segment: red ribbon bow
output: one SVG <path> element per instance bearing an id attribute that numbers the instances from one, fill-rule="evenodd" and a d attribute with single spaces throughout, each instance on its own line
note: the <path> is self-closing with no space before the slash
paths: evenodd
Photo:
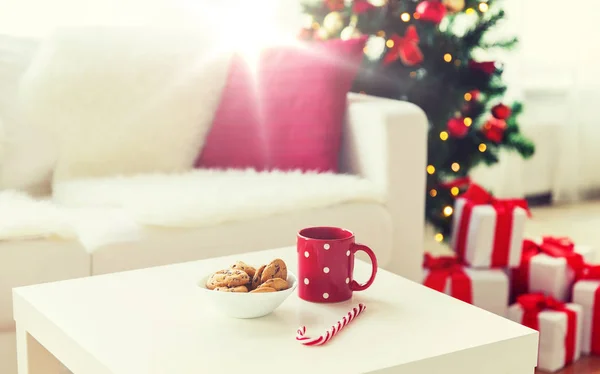
<path id="1" fill-rule="evenodd" d="M 527 238 L 523 242 L 522 253 L 520 267 L 512 270 L 512 291 L 513 295 L 519 295 L 529 292 L 529 272 L 531 259 L 538 254 L 543 253 L 552 257 L 561 258 L 565 258 L 567 264 L 575 273 L 577 278 L 579 278 L 585 266 L 584 260 L 582 256 L 574 251 L 575 245 L 569 238 L 563 237 L 553 237 L 547 236 L 542 239 L 541 245 Z"/>
<path id="2" fill-rule="evenodd" d="M 423 283 L 426 286 L 440 292 L 444 293 L 447 281 L 450 279 L 451 283 L 451 295 L 455 298 L 471 304 L 472 302 L 472 289 L 471 280 L 465 272 L 462 265 L 457 258 L 448 256 L 434 257 L 425 253 L 424 267 L 430 271 Z"/>
<path id="3" fill-rule="evenodd" d="M 523 310 L 522 324 L 535 330 L 539 331 L 539 313 L 546 310 L 550 310 L 565 313 L 567 317 L 567 329 L 565 339 L 565 365 L 571 364 L 574 360 L 577 329 L 577 315 L 575 311 L 567 308 L 565 304 L 557 300 L 552 297 L 541 294 L 528 294 L 517 297 L 517 303 L 520 304 Z"/>
<path id="4" fill-rule="evenodd" d="M 558 237 L 544 236 L 540 245 L 529 240 L 524 240 L 524 252 L 522 256 L 522 260 L 529 261 L 536 253 L 543 253 L 552 257 L 565 259 L 568 265 L 575 273 L 578 278 L 580 276 L 585 267 L 585 261 L 582 255 L 576 252 L 575 251 L 575 245 L 572 240 L 566 237 Z"/>
<path id="5" fill-rule="evenodd" d="M 395 34 L 389 39 L 392 41 L 393 45 L 383 59 L 383 63 L 386 65 L 400 59 L 405 66 L 413 66 L 422 62 L 424 58 L 422 53 L 418 45 L 419 41 L 419 37 L 416 29 L 414 25 L 410 25 L 407 29 L 404 37 Z"/>
<path id="6" fill-rule="evenodd" d="M 600 354 L 600 286 L 595 289 L 593 304 L 591 327 L 592 328 L 591 335 L 591 345 L 590 349 L 592 354 Z M 600 281 L 600 266 L 586 265 L 580 275 L 580 280 L 591 280 Z"/>
<path id="7" fill-rule="evenodd" d="M 523 199 L 498 199 L 494 197 L 487 191 L 483 188 L 475 183 L 471 183 L 466 191 L 461 197 L 467 200 L 461 215 L 458 233 L 456 243 L 456 250 L 459 258 L 464 258 L 466 250 L 466 244 L 473 207 L 480 205 L 491 205 L 496 212 L 497 216 L 491 262 L 489 267 L 503 267 L 509 264 L 510 250 L 510 243 L 512 235 L 513 223 L 513 211 L 517 208 L 523 208 L 530 215 L 527 202 Z"/>
<path id="8" fill-rule="evenodd" d="M 578 279 L 587 280 L 596 280 L 600 281 L 600 265 L 585 265 L 582 270 L 580 274 L 580 278 Z"/>

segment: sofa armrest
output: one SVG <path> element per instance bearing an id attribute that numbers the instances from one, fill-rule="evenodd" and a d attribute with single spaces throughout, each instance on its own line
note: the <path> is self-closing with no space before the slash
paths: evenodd
<path id="1" fill-rule="evenodd" d="M 421 281 L 421 271 L 423 256 L 425 190 L 426 186 L 427 138 L 428 121 L 423 111 L 411 103 L 350 93 L 346 125 L 343 137 L 340 164 L 342 172 L 359 175 L 373 182 L 386 193 L 386 207 L 390 213 L 393 227 L 393 252 L 391 262 L 384 267 L 398 274 L 415 281 Z"/>

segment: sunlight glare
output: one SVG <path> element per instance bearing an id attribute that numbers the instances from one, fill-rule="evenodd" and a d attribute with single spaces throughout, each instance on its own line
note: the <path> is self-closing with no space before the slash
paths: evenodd
<path id="1" fill-rule="evenodd" d="M 236 52 L 240 53 L 250 62 L 257 62 L 261 50 L 268 46 L 279 45 L 290 45 L 296 42 L 295 35 L 284 29 L 281 23 L 281 15 L 278 14 L 278 7 L 269 5 L 269 0 L 259 5 L 255 2 L 240 3 L 238 9 L 231 11 L 230 8 L 226 9 L 228 15 L 227 26 L 220 25 L 219 29 L 224 31 L 223 37 L 223 43 L 227 43 Z"/>

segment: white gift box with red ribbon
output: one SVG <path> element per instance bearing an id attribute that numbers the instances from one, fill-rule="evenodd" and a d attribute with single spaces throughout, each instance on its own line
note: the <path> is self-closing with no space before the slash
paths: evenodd
<path id="1" fill-rule="evenodd" d="M 511 271 L 511 285 L 513 297 L 526 293 L 540 292 L 564 302 L 570 300 L 571 290 L 577 274 L 584 264 L 593 262 L 595 254 L 591 246 L 575 245 L 567 238 L 558 238 L 546 237 L 532 240 L 524 240 L 523 245 L 522 261 L 520 267 Z M 543 246 L 545 240 L 551 240 L 555 243 L 550 246 Z M 581 256 L 581 260 L 574 261 L 574 254 Z"/>
<path id="2" fill-rule="evenodd" d="M 576 282 L 573 288 L 573 302 L 583 307 L 583 320 L 582 353 L 589 354 L 600 355 L 600 266 L 587 266 L 581 277 L 582 279 Z"/>
<path id="3" fill-rule="evenodd" d="M 498 315 L 506 317 L 508 305 L 509 291 L 509 278 L 501 269 L 477 269 L 467 268 L 459 264 L 454 258 L 446 257 L 434 258 L 426 255 L 425 264 L 422 283 L 426 286 Z"/>
<path id="4" fill-rule="evenodd" d="M 545 371 L 554 372 L 579 359 L 581 355 L 581 339 L 583 331 L 583 310 L 581 306 L 573 303 L 574 304 L 563 304 L 562 310 L 543 309 L 537 312 L 533 322 L 537 325 L 535 328 L 539 333 L 538 368 Z M 508 312 L 508 318 L 513 321 L 531 327 L 531 318 L 526 317 L 526 312 L 521 304 L 517 303 L 509 307 Z M 575 316 L 573 323 L 569 323 L 569 316 L 564 310 L 572 311 L 570 313 Z M 574 330 L 569 330 L 571 326 Z"/>
<path id="5" fill-rule="evenodd" d="M 519 266 L 526 219 L 528 214 L 526 210 L 520 207 L 509 204 L 505 206 L 500 199 L 498 204 L 475 204 L 468 198 L 459 198 L 455 201 L 453 217 L 451 242 L 455 253 L 462 257 L 466 263 L 473 267 L 487 268 L 514 267 Z"/>

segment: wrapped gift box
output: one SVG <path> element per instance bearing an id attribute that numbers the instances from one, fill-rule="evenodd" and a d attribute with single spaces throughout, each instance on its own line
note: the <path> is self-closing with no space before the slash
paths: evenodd
<path id="1" fill-rule="evenodd" d="M 572 287 L 578 272 L 582 270 L 585 263 L 591 263 L 594 259 L 594 250 L 588 246 L 574 245 L 570 239 L 564 238 L 545 237 L 541 239 L 523 241 L 523 249 L 521 265 L 511 271 L 511 286 L 513 299 L 523 293 L 537 292 L 544 293 L 564 302 L 570 300 Z"/>
<path id="2" fill-rule="evenodd" d="M 452 232 L 452 246 L 455 252 L 464 262 L 473 267 L 490 268 L 519 267 L 523 236 L 528 213 L 526 200 L 514 199 L 496 199 L 481 187 L 471 184 L 468 190 L 459 198 L 455 202 Z"/>
<path id="3" fill-rule="evenodd" d="M 456 258 L 450 257 L 442 257 L 434 258 L 426 255 L 423 278 L 423 284 L 431 288 L 444 293 L 498 315 L 506 317 L 509 293 L 509 277 L 500 269 L 478 269 L 468 268 L 460 264 Z"/>
<path id="4" fill-rule="evenodd" d="M 583 323 L 582 316 L 583 312 L 581 306 L 576 304 L 564 304 L 552 298 L 547 297 L 541 294 L 529 294 L 520 296 L 516 304 L 509 307 L 507 318 L 539 331 L 539 341 L 538 368 L 545 371 L 554 372 L 579 359 L 581 352 L 581 340 Z"/>
<path id="5" fill-rule="evenodd" d="M 600 266 L 588 267 L 582 276 L 582 280 L 577 281 L 573 288 L 573 303 L 581 305 L 583 310 L 583 325 L 582 348 L 582 353 L 589 354 L 600 355 Z"/>

